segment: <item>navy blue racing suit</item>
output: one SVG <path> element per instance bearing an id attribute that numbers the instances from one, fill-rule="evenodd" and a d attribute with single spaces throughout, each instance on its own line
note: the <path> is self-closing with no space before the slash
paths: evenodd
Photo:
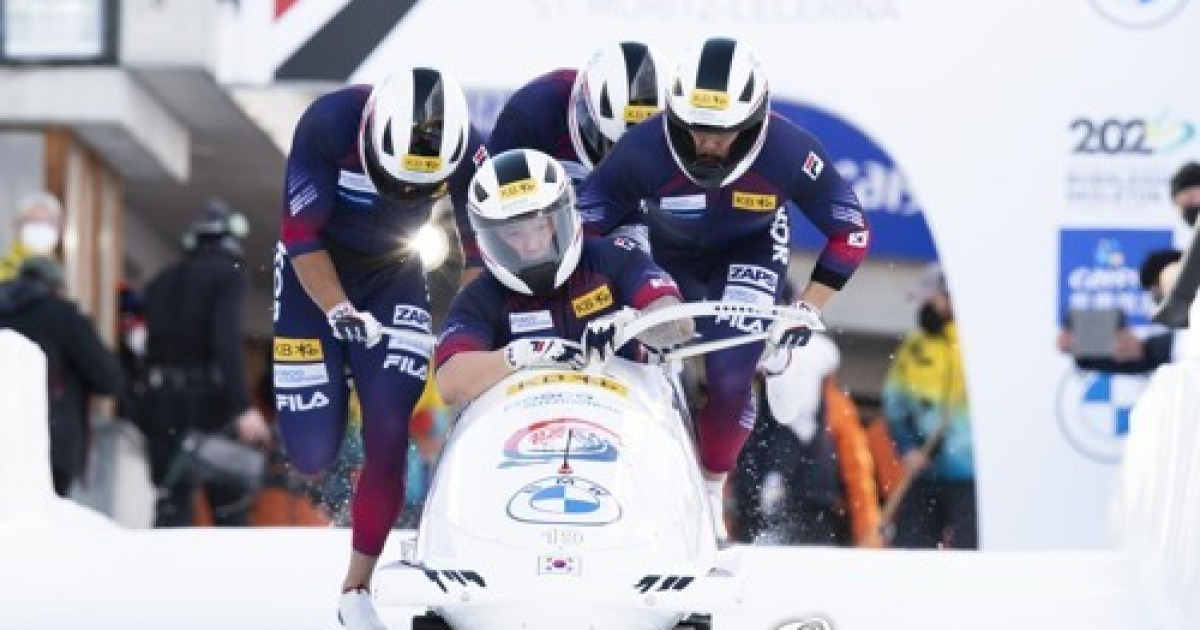
<path id="1" fill-rule="evenodd" d="M 553 293 L 542 296 L 525 295 L 507 288 L 488 271 L 464 287 L 452 303 L 437 351 L 435 365 L 439 368 L 451 357 L 460 352 L 497 350 L 515 339 L 551 337 L 579 341 L 588 322 L 613 313 L 627 306 L 640 310 L 663 296 L 681 297 L 676 283 L 630 240 L 594 238 L 585 238 L 578 266 L 564 284 Z"/>
<path id="2" fill-rule="evenodd" d="M 785 203 L 792 202 L 828 239 L 811 275 L 812 280 L 839 291 L 866 255 L 871 231 L 855 193 L 834 168 L 823 147 L 810 134 L 778 115 L 770 114 L 763 147 L 747 170 L 728 185 L 707 189 L 693 182 L 674 159 L 667 138 L 665 115 L 659 114 L 629 129 L 579 188 L 579 203 L 586 229 L 593 234 L 639 233 L 647 239 L 654 259 L 677 281 L 687 301 L 714 300 L 775 304 L 786 282 L 790 251 L 790 225 Z M 755 420 L 750 387 L 763 344 L 758 342 L 708 354 L 705 358 L 708 397 L 697 418 L 702 465 L 715 474 L 731 470 Z M 697 321 L 698 331 L 707 339 L 721 339 L 764 329 L 763 321 L 737 317 Z"/>
<path id="3" fill-rule="evenodd" d="M 364 464 L 352 501 L 353 549 L 365 555 L 378 556 L 403 503 L 410 416 L 428 378 L 428 355 L 387 338 L 372 348 L 335 340 L 325 314 L 302 287 L 289 259 L 323 248 L 329 254 L 346 294 L 357 309 L 371 312 L 381 324 L 432 333 L 428 289 L 419 257 L 405 253 L 400 244 L 429 220 L 436 198 L 394 201 L 380 197 L 361 166 L 358 142 L 360 119 L 370 91 L 369 86 L 350 86 L 320 97 L 308 108 L 297 125 L 287 166 L 281 242 L 275 253 L 274 383 L 280 427 L 288 456 L 293 466 L 305 474 L 317 473 L 335 462 L 347 423 L 348 395 L 347 371 L 352 377 L 362 408 Z M 465 215 L 466 191 L 475 166 L 465 158 L 447 182 L 468 261 L 479 260 Z M 480 136 L 472 130 L 467 149 L 469 156 L 481 146 Z"/>
<path id="4" fill-rule="evenodd" d="M 577 76 L 577 71 L 572 69 L 559 69 L 537 77 L 515 92 L 505 104 L 487 141 L 487 148 L 491 155 L 497 155 L 504 151 L 519 148 L 536 149 L 558 160 L 572 180 L 577 183 L 587 175 L 588 169 L 580 160 L 571 141 L 568 114 L 571 92 Z"/>

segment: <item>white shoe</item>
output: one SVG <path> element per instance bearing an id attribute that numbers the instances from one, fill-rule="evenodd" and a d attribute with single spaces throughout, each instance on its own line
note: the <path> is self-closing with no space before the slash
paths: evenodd
<path id="1" fill-rule="evenodd" d="M 724 544 L 728 542 L 729 538 L 724 516 L 724 486 L 727 476 L 726 474 L 710 473 L 706 471 L 704 475 L 706 491 L 710 504 L 716 538 L 719 544 Z"/>
<path id="2" fill-rule="evenodd" d="M 389 630 L 379 617 L 374 608 L 370 592 L 364 588 L 360 588 L 343 593 L 339 599 L 338 618 L 342 626 L 348 630 Z"/>
<path id="3" fill-rule="evenodd" d="M 716 492 L 710 487 L 707 492 L 713 519 L 714 531 L 718 542 L 723 543 L 728 542 L 729 537 L 724 516 L 724 497 L 722 492 Z"/>

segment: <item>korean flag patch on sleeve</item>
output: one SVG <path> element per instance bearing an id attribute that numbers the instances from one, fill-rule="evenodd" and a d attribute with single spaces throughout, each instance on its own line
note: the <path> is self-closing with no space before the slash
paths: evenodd
<path id="1" fill-rule="evenodd" d="M 824 161 L 814 152 L 810 151 L 806 158 L 802 169 L 805 174 L 815 181 L 820 175 L 824 167 Z"/>

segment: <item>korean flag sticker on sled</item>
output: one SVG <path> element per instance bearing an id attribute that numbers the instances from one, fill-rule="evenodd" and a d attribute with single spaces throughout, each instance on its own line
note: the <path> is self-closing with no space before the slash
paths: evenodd
<path id="1" fill-rule="evenodd" d="M 556 556 L 544 555 L 539 557 L 538 570 L 538 575 L 568 575 L 575 576 L 579 575 L 580 562 L 578 558 L 574 556 Z"/>

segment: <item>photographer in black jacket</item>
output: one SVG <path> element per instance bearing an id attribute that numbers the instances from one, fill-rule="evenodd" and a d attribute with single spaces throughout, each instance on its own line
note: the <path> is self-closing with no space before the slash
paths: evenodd
<path id="1" fill-rule="evenodd" d="M 186 526 L 193 524 L 192 496 L 202 482 L 217 525 L 245 525 L 256 486 L 203 476 L 195 452 L 206 436 L 226 436 L 248 445 L 262 446 L 270 440 L 270 432 L 261 413 L 252 405 L 247 389 L 242 350 L 243 308 L 248 280 L 242 265 L 242 252 L 239 238 L 245 235 L 245 220 L 220 201 L 211 200 L 188 234 L 194 239 L 187 257 L 159 274 L 146 288 L 144 304 L 147 328 L 146 387 L 137 423 L 148 436 L 152 479 L 159 492 L 155 523 L 157 527 Z"/>

